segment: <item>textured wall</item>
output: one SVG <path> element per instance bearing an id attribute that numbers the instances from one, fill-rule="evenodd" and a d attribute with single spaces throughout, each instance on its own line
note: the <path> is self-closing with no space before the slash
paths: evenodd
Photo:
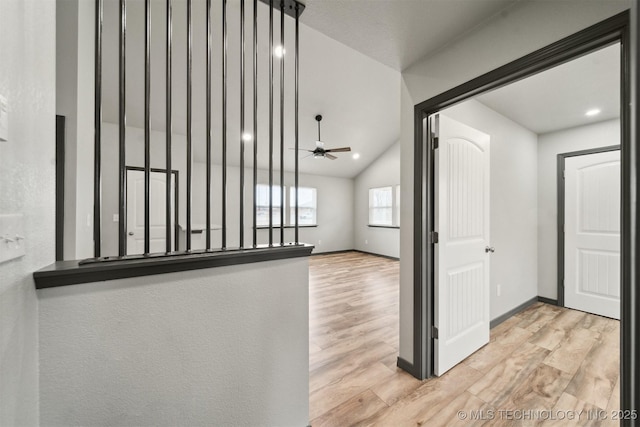
<path id="1" fill-rule="evenodd" d="M 32 272 L 54 261 L 55 164 L 55 2 L 42 0 L 1 0 L 0 5 L 0 94 L 7 98 L 10 106 L 9 125 L 9 141 L 0 141 L 0 214 L 23 213 L 27 252 L 25 257 L 0 264 L 0 426 L 38 425 L 38 333 L 37 316 L 38 306 L 32 278 Z"/>
<path id="2" fill-rule="evenodd" d="M 369 189 L 378 187 L 391 186 L 395 189 L 396 185 L 400 184 L 400 144 L 396 143 L 392 146 L 355 178 L 354 187 L 354 232 L 355 248 L 367 252 L 399 258 L 399 229 L 368 227 L 369 216 Z"/>
<path id="3" fill-rule="evenodd" d="M 40 382 L 41 422 L 43 426 L 176 426 L 304 426 L 308 424 L 308 261 L 305 257 L 292 259 L 53 288 L 38 291 L 40 302 Z"/>
<path id="4" fill-rule="evenodd" d="M 538 273 L 539 283 L 538 287 L 539 295 L 553 299 L 557 299 L 557 154 L 600 147 L 620 144 L 620 120 L 611 120 L 590 125 L 539 135 L 538 156 L 538 221 L 539 225 L 538 232 L 539 243 L 538 250 Z"/>

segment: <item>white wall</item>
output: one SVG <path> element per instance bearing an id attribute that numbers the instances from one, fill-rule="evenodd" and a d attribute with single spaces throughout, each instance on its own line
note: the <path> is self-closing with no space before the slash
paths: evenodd
<path id="1" fill-rule="evenodd" d="M 537 296 L 537 194 L 537 135 L 480 103 L 474 100 L 470 100 L 443 111 L 445 115 L 490 135 L 490 245 L 496 248 L 495 253 L 491 254 L 490 267 L 491 288 L 490 305 L 490 316 L 492 320 L 525 302 Z M 497 285 L 501 285 L 501 296 L 497 295 Z"/>
<path id="2" fill-rule="evenodd" d="M 317 217 L 318 227 L 300 228 L 300 242 L 316 245 L 314 253 L 353 249 L 353 200 L 354 194 L 353 179 L 299 174 L 299 186 L 316 187 L 318 208 Z M 102 247 L 103 255 L 118 255 L 118 223 L 113 221 L 113 215 L 118 213 L 118 125 L 103 122 L 103 190 Z M 227 247 L 238 247 L 239 240 L 239 166 L 227 166 L 227 227 Z M 173 157 L 172 168 L 179 171 L 180 224 L 186 227 L 186 141 L 184 135 L 174 134 L 172 138 Z M 204 224 L 206 216 L 206 163 L 193 162 L 192 224 Z M 144 166 L 144 130 L 127 126 L 127 166 Z M 246 168 L 245 173 L 245 245 L 252 245 L 252 169 Z M 212 170 L 212 224 L 221 225 L 221 166 L 214 164 Z M 152 160 L 151 167 L 165 168 L 165 132 L 151 131 Z M 221 246 L 221 230 L 212 230 L 212 247 L 216 248 Z M 197 249 L 200 244 L 204 245 L 204 233 L 192 236 L 192 248 Z M 268 230 L 258 230 L 258 243 L 268 243 Z M 268 184 L 268 171 L 259 169 L 258 183 Z M 294 242 L 294 229 L 285 229 L 285 242 Z M 285 184 L 288 188 L 294 184 L 292 173 L 285 172 Z M 274 230 L 274 242 L 280 242 L 279 230 Z M 274 171 L 274 183 L 279 184 L 279 171 Z M 184 249 L 185 239 L 181 233 L 181 248 Z"/>
<path id="3" fill-rule="evenodd" d="M 362 251 L 398 258 L 399 254 L 399 228 L 368 227 L 369 204 L 368 193 L 370 188 L 389 186 L 394 187 L 400 183 L 400 143 L 395 143 L 354 179 L 354 220 L 355 248 Z"/>
<path id="4" fill-rule="evenodd" d="M 95 2 L 74 0 L 55 1 L 57 25 L 56 40 L 56 63 L 57 81 L 56 114 L 66 116 L 65 167 L 65 224 L 64 255 L 65 259 L 81 259 L 93 256 L 93 179 L 94 97 L 94 34 Z"/>
<path id="5" fill-rule="evenodd" d="M 38 291 L 40 302 L 40 358 L 41 422 L 47 426 L 115 426 L 136 425 L 173 426 L 177 425 L 202 426 L 308 426 L 308 258 L 290 259 L 45 289 Z"/>
<path id="6" fill-rule="evenodd" d="M 538 147 L 538 198 L 539 202 L 538 211 L 538 237 L 539 241 L 538 252 L 538 263 L 539 295 L 545 297 L 553 299 L 557 299 L 557 154 L 620 144 L 620 121 L 617 119 L 540 135 Z"/>
<path id="7" fill-rule="evenodd" d="M 403 71 L 401 86 L 401 182 L 402 190 L 401 227 L 400 308 L 400 356 L 409 362 L 413 361 L 413 202 L 413 183 L 414 105 L 426 100 L 482 74 L 496 68 L 607 18 L 628 8 L 631 3 L 627 0 L 605 1 L 547 1 L 519 2 L 509 9 L 491 19 L 484 25 L 471 31 L 461 38 L 452 42 L 441 50 Z"/>
<path id="8" fill-rule="evenodd" d="M 299 236 L 301 242 L 315 245 L 314 253 L 353 249 L 353 179 L 303 174 L 299 174 L 299 186 L 317 188 L 317 227 L 300 227 Z M 228 166 L 227 171 L 227 208 L 227 241 L 229 247 L 237 247 L 239 243 L 239 208 L 240 198 L 239 194 L 240 170 L 238 166 Z M 206 217 L 206 163 L 194 162 L 193 209 L 193 223 L 204 224 Z M 252 169 L 245 168 L 244 232 L 245 246 L 252 245 L 252 209 L 253 197 L 252 186 L 253 174 Z M 212 224 L 221 225 L 221 167 L 214 164 L 212 170 Z M 268 244 L 268 229 L 258 229 L 258 244 Z M 213 230 L 212 235 L 212 247 L 219 247 L 221 243 L 221 230 Z M 268 170 L 258 169 L 258 184 L 268 184 Z M 285 171 L 285 183 L 287 193 L 294 184 L 294 174 Z M 285 229 L 285 243 L 294 241 L 294 229 Z M 280 229 L 274 229 L 273 238 L 275 243 L 280 243 Z M 279 171 L 274 171 L 274 184 L 279 185 Z M 288 194 L 285 194 L 285 204 L 287 206 Z M 204 235 L 199 236 L 204 242 Z"/>
<path id="9" fill-rule="evenodd" d="M 38 307 L 32 272 L 54 261 L 55 218 L 55 3 L 50 1 L 1 0 L 0 7 L 0 94 L 7 98 L 10 106 L 9 121 L 9 141 L 0 141 L 0 215 L 22 213 L 24 217 L 26 256 L 0 264 L 0 426 L 38 426 Z"/>

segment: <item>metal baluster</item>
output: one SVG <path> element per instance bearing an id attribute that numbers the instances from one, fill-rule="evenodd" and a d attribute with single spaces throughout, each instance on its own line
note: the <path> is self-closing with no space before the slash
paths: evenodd
<path id="1" fill-rule="evenodd" d="M 223 48 L 222 67 L 222 82 L 223 86 L 222 91 L 222 245 L 222 249 L 226 249 L 227 244 L 226 240 L 227 228 L 226 214 L 227 194 L 227 127 L 227 43 L 227 31 L 226 12 L 227 0 L 223 0 L 222 5 Z"/>
<path id="2" fill-rule="evenodd" d="M 144 119 L 145 123 L 144 136 L 144 216 L 145 220 L 144 231 L 144 254 L 150 254 L 150 160 L 150 15 L 150 0 L 145 0 L 145 63 L 144 94 Z"/>
<path id="3" fill-rule="evenodd" d="M 254 14 L 253 19 L 253 246 L 257 247 L 257 196 L 256 192 L 257 184 L 257 144 L 258 140 L 257 131 L 257 64 L 258 57 L 257 52 L 257 0 L 253 0 L 253 7 Z"/>
<path id="4" fill-rule="evenodd" d="M 127 238 L 126 216 L 127 210 L 126 197 L 126 0 L 120 0 L 119 43 L 119 256 L 126 256 Z"/>
<path id="5" fill-rule="evenodd" d="M 172 234 L 171 225 L 172 221 L 171 202 L 172 162 L 172 61 L 172 0 L 167 0 L 166 3 L 166 115 L 165 119 L 166 131 L 166 190 L 165 194 L 166 200 L 166 252 L 171 252 Z M 178 219 L 177 214 L 174 218 L 174 222 L 177 223 Z M 177 181 L 174 185 L 177 193 Z M 177 251 L 177 239 L 175 243 Z"/>
<path id="6" fill-rule="evenodd" d="M 273 53 L 273 0 L 270 0 L 269 25 L 269 246 L 273 246 Z"/>
<path id="7" fill-rule="evenodd" d="M 96 26 L 95 39 L 95 71 L 94 75 L 95 79 L 94 116 L 94 207 L 93 212 L 94 220 L 93 229 L 94 251 L 94 257 L 101 257 L 101 186 L 102 182 L 101 165 L 101 132 L 102 110 L 102 45 L 103 23 L 103 0 L 96 0 L 95 22 Z"/>
<path id="8" fill-rule="evenodd" d="M 186 236 L 186 250 L 191 251 L 191 241 L 192 225 L 191 221 L 192 205 L 192 0 L 187 0 L 187 108 L 187 126 L 186 169 L 186 221 L 187 225 Z"/>
<path id="9" fill-rule="evenodd" d="M 207 0 L 206 6 L 207 10 L 206 22 L 207 32 L 206 55 L 206 249 L 211 250 L 211 176 L 212 172 L 211 163 L 211 110 L 211 94 L 212 90 L 211 83 L 212 57 L 211 59 L 212 45 L 212 34 L 211 11 L 211 0 Z"/>
<path id="10" fill-rule="evenodd" d="M 280 65 L 280 208 L 280 244 L 284 246 L 284 218 L 285 210 L 284 199 L 285 195 L 284 178 L 284 93 L 285 71 L 284 64 L 285 60 L 284 37 L 284 19 L 285 15 L 284 8 L 284 1 L 281 1 L 280 6 L 281 19 L 280 26 L 280 46 L 281 50 Z"/>
<path id="11" fill-rule="evenodd" d="M 299 145 L 299 120 L 298 116 L 299 108 L 299 4 L 296 3 L 295 28 L 295 105 L 294 110 L 295 132 L 295 170 L 294 174 L 295 184 L 295 245 L 299 244 L 299 157 L 298 153 Z"/>
<path id="12" fill-rule="evenodd" d="M 245 127 L 245 44 L 245 25 L 244 21 L 245 15 L 245 1 L 241 0 L 240 5 L 240 42 L 241 46 L 240 65 L 240 168 L 239 172 L 240 176 L 240 196 L 239 233 L 239 247 L 244 248 L 244 211 L 245 173 L 244 169 L 245 153 L 245 143 L 244 139 Z"/>

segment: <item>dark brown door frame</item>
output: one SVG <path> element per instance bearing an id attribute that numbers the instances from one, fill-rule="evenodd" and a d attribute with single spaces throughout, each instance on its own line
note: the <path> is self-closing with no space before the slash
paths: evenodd
<path id="1" fill-rule="evenodd" d="M 565 297 L 564 276 L 565 259 L 564 255 L 565 243 L 564 225 L 565 223 L 565 182 L 564 178 L 565 162 L 566 158 L 612 151 L 620 150 L 620 145 L 609 146 L 564 153 L 559 153 L 557 156 L 557 252 L 557 306 L 565 307 L 564 301 Z"/>
<path id="2" fill-rule="evenodd" d="M 173 241 L 174 251 L 179 251 L 179 226 L 178 222 L 179 208 L 179 171 L 172 168 L 171 173 L 173 174 L 174 182 L 174 239 Z M 140 171 L 144 172 L 144 167 L 130 166 L 125 166 L 125 176 L 127 171 Z M 159 173 L 166 173 L 167 169 L 157 168 L 150 168 L 150 172 Z M 127 193 L 127 188 L 128 180 L 125 180 L 125 187 L 124 192 L 126 201 Z M 127 223 L 125 217 L 125 237 L 127 230 Z M 125 255 L 126 253 L 126 245 L 127 239 L 124 239 Z"/>
<path id="3" fill-rule="evenodd" d="M 634 0 L 631 14 L 626 11 L 503 66 L 414 106 L 414 269 L 413 364 L 399 359 L 399 365 L 421 380 L 433 374 L 433 267 L 434 257 L 433 244 L 428 239 L 434 224 L 434 153 L 427 143 L 431 131 L 427 118 L 443 109 L 483 93 L 536 74 L 616 42 L 621 42 L 621 113 L 622 191 L 622 300 L 621 327 L 621 408 L 627 410 L 640 410 L 640 371 L 636 361 L 640 353 L 640 342 L 638 335 L 640 328 L 640 317 L 637 312 L 640 305 L 640 291 L 636 290 L 640 283 L 640 270 L 636 266 L 636 259 L 639 255 L 640 235 L 637 231 L 640 193 L 639 177 L 640 153 L 636 144 L 639 131 L 640 109 L 632 110 L 631 100 L 640 100 L 640 89 L 635 79 L 637 71 L 636 56 L 638 47 L 631 49 L 631 26 L 634 30 L 633 44 L 640 40 L 636 31 L 640 13 Z M 636 421 L 625 420 L 623 425 L 636 425 Z"/>

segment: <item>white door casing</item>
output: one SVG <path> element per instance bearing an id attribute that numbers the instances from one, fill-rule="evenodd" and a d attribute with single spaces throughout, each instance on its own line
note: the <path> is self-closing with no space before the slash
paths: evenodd
<path id="1" fill-rule="evenodd" d="M 620 274 L 621 270 L 620 210 L 621 196 L 620 151 L 616 150 L 565 158 L 565 244 L 564 255 L 565 265 L 564 272 L 565 306 L 576 309 L 616 319 L 620 319 Z"/>
<path id="2" fill-rule="evenodd" d="M 438 330 L 438 338 L 434 340 L 434 370 L 436 375 L 441 375 L 474 352 L 489 342 L 490 325 L 489 312 L 490 283 L 489 268 L 490 254 L 484 250 L 490 246 L 490 136 L 441 114 L 439 118 L 439 148 L 435 150 L 435 228 L 438 232 L 438 242 L 435 246 L 435 263 L 434 324 Z"/>
<path id="3" fill-rule="evenodd" d="M 128 169 L 126 186 L 127 202 L 127 255 L 144 253 L 144 228 L 145 224 L 144 211 L 144 171 Z M 166 252 L 166 183 L 166 172 L 150 172 L 150 253 Z M 174 214 L 175 210 L 175 180 L 172 173 L 172 191 L 171 210 L 172 216 L 171 231 L 173 237 L 175 222 Z"/>

